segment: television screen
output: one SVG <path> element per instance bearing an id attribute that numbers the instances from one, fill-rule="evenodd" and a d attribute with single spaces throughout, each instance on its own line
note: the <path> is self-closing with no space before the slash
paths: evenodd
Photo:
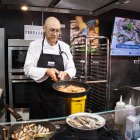
<path id="1" fill-rule="evenodd" d="M 140 56 L 140 20 L 131 19 L 129 18 L 115 17 L 115 19 L 113 31 L 111 47 L 111 55 L 114 56 Z"/>

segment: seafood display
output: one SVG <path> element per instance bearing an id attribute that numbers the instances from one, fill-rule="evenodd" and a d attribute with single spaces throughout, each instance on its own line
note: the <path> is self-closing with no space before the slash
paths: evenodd
<path id="1" fill-rule="evenodd" d="M 50 134 L 54 132 L 52 131 L 50 131 L 49 128 L 47 128 L 39 124 L 32 123 L 30 124 L 22 125 L 18 128 L 20 129 L 18 129 L 12 133 L 12 136 L 11 136 L 13 140 L 33 140 L 37 138 L 44 138 L 48 136 L 46 135 L 50 135 Z"/>
<path id="2" fill-rule="evenodd" d="M 106 122 L 104 118 L 98 115 L 89 113 L 79 113 L 71 115 L 67 118 L 67 123 L 71 126 L 78 129 L 85 130 L 92 130 L 97 129 L 105 125 Z"/>
<path id="3" fill-rule="evenodd" d="M 67 86 L 63 85 L 65 86 L 59 86 L 58 89 L 59 91 L 69 93 L 79 93 L 77 92 L 81 93 L 79 92 L 85 92 L 87 90 L 85 88 L 71 85 Z"/>

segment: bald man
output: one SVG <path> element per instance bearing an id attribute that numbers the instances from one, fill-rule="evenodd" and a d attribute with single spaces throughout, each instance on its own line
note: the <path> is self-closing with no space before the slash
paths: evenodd
<path id="1" fill-rule="evenodd" d="M 30 104 L 30 119 L 42 119 L 56 117 L 60 117 L 65 116 L 65 103 L 64 99 L 58 96 L 52 88 L 53 83 L 58 81 L 58 78 L 62 80 L 64 80 L 72 78 L 76 73 L 76 71 L 72 56 L 70 52 L 70 48 L 68 44 L 67 44 L 62 41 L 58 40 L 61 28 L 61 26 L 60 22 L 57 18 L 53 17 L 48 17 L 45 21 L 43 28 L 44 33 L 45 37 L 42 39 L 38 39 L 34 41 L 31 42 L 27 53 L 26 60 L 24 66 L 24 71 L 26 76 L 31 78 L 35 81 L 34 90 L 35 88 L 34 93 L 31 93 Z"/>

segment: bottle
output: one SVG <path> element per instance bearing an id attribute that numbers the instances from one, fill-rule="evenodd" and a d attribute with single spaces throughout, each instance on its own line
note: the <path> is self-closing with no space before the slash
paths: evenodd
<path id="1" fill-rule="evenodd" d="M 129 104 L 127 105 L 125 105 L 125 115 L 126 117 L 131 115 L 134 116 L 136 115 L 136 111 L 133 105 L 132 106 L 131 97 L 129 100 Z"/>
<path id="2" fill-rule="evenodd" d="M 125 102 L 122 101 L 122 94 L 120 97 L 120 101 L 117 102 L 115 108 L 115 118 L 114 122 L 115 124 L 115 128 L 118 129 L 123 133 L 124 129 L 125 119 L 125 113 L 123 109 L 125 108 Z"/>
<path id="3" fill-rule="evenodd" d="M 135 108 L 137 115 L 140 115 L 140 97 L 139 95 L 137 102 L 136 106 L 138 107 L 136 108 Z"/>

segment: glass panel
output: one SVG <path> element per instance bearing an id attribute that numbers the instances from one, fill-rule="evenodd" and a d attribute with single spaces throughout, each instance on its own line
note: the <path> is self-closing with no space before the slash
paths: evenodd
<path id="1" fill-rule="evenodd" d="M 26 56 L 27 52 L 27 50 L 12 50 L 12 68 L 14 69 L 18 69 L 16 68 L 20 69 L 23 68 Z"/>
<path id="2" fill-rule="evenodd" d="M 137 131 L 140 132 L 140 106 L 138 106 L 134 108 L 136 112 L 136 115 L 134 116 L 125 116 L 125 120 L 123 124 L 115 124 L 114 119 L 115 121 L 115 113 L 117 112 L 126 114 L 131 111 L 130 109 L 116 110 L 112 110 L 104 112 L 99 112 L 95 114 L 101 116 L 106 120 L 106 124 L 103 128 L 106 134 L 110 133 L 111 135 L 116 133 L 118 137 L 119 136 L 123 136 L 128 133 L 130 133 L 126 131 L 132 131 L 127 129 L 130 129 L 127 127 L 133 127 L 137 126 Z M 66 126 L 66 122 L 67 116 L 66 117 L 54 118 L 39 120 L 26 121 L 16 122 L 12 122 L 0 123 L 1 126 L 17 124 L 28 123 L 44 122 L 48 121 L 55 125 L 57 129 L 57 132 L 56 134 L 57 136 L 60 132 L 63 137 L 63 135 L 62 131 L 65 131 L 65 129 L 69 129 L 70 128 Z M 71 134 L 76 135 L 74 134 L 80 131 L 75 131 L 74 132 L 75 128 L 73 128 L 69 130 Z M 135 132 L 135 134 L 139 135 L 140 133 Z M 89 113 L 93 115 L 95 113 Z M 101 130 L 98 130 L 102 132 L 102 127 Z M 137 125 L 133 125 L 136 123 L 137 123 Z M 132 136 L 136 138 L 137 140 L 136 136 Z M 132 137 L 129 135 L 127 135 L 128 138 L 128 136 Z M 11 126 L 7 126 L 8 128 Z M 64 127 L 63 129 L 60 127 Z M 73 131 L 71 130 L 74 129 Z M 90 132 L 89 130 L 88 133 Z M 122 117 L 121 119 L 123 119 Z M 108 140 L 110 140 L 109 138 Z M 119 140 L 121 140 L 120 138 Z M 130 122 L 132 123 L 129 123 Z M 83 134 L 83 131 L 82 132 Z"/>
<path id="3" fill-rule="evenodd" d="M 129 109 L 121 109 L 119 110 L 113 110 L 101 112 L 93 113 L 89 113 L 91 114 L 95 114 L 100 115 L 104 117 L 106 118 L 104 119 L 108 119 L 106 120 L 110 119 L 110 117 L 114 119 L 115 115 L 115 112 L 117 112 L 121 111 L 125 113 L 128 112 Z M 57 120 L 55 121 L 60 120 L 62 120 L 67 118 L 69 116 L 65 116 L 65 117 L 52 118 L 37 120 L 30 120 L 19 122 L 14 122 L 15 123 L 19 124 L 17 123 L 28 122 L 32 122 L 47 121 L 52 121 Z M 136 111 L 136 116 L 140 116 L 140 106 L 136 106 L 138 107 L 134 107 L 134 108 Z M 14 123 L 12 122 L 7 122 L 5 123 L 0 123 L 0 125 L 5 124 L 9 124 Z"/>

